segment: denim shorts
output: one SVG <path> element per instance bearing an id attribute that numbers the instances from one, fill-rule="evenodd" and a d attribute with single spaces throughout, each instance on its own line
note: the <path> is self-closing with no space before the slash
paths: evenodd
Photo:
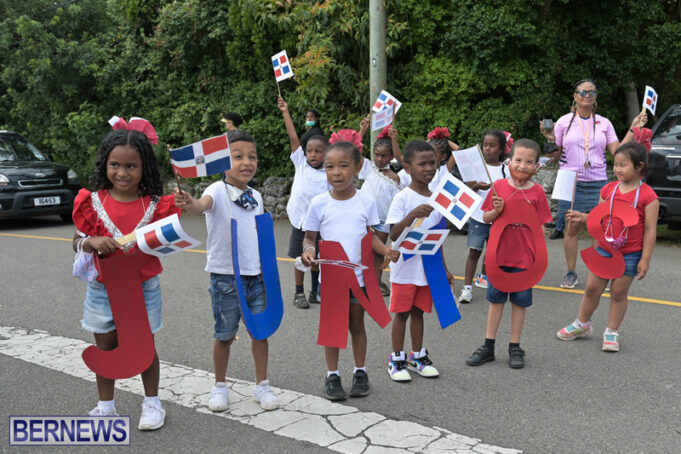
<path id="1" fill-rule="evenodd" d="M 306 231 L 293 227 L 290 235 L 289 244 L 288 256 L 294 259 L 302 255 L 303 251 L 302 245 L 306 234 Z M 315 241 L 315 245 L 317 252 L 319 249 L 319 245 L 320 235 L 318 234 Z"/>
<path id="2" fill-rule="evenodd" d="M 490 281 L 488 284 L 487 293 L 487 298 L 490 303 L 504 304 L 510 298 L 511 303 L 521 307 L 528 307 L 532 305 L 532 290 L 531 288 L 518 292 L 510 292 L 512 293 L 503 292 L 495 288 Z M 510 273 L 516 273 L 525 271 L 525 269 L 515 267 L 501 266 L 500 268 L 504 271 Z"/>
<path id="3" fill-rule="evenodd" d="M 573 210 L 588 214 L 599 202 L 601 189 L 607 184 L 607 180 L 598 180 L 600 181 L 577 182 L 575 193 Z M 558 211 L 556 223 L 556 229 L 562 231 L 565 225 L 565 216 L 571 205 L 571 201 L 558 200 Z"/>
<path id="4" fill-rule="evenodd" d="M 82 328 L 90 332 L 99 334 L 108 333 L 116 329 L 105 285 L 97 281 L 94 281 L 88 284 L 84 306 L 83 318 L 81 321 Z M 155 276 L 142 283 L 142 287 L 144 295 L 145 303 L 151 331 L 154 334 L 161 330 L 162 326 L 161 318 L 162 312 L 162 302 L 159 276 Z"/>
<path id="5" fill-rule="evenodd" d="M 489 237 L 491 226 L 491 224 L 482 223 L 474 219 L 470 218 L 469 223 L 467 243 L 467 247 L 470 249 L 474 249 L 479 251 L 483 251 L 485 243 Z"/>
<path id="6" fill-rule="evenodd" d="M 387 225 L 383 222 L 382 222 L 378 224 L 374 226 L 373 226 L 376 231 L 384 233 L 390 233 L 390 225 Z"/>
<path id="7" fill-rule="evenodd" d="M 214 337 L 219 340 L 226 341 L 231 340 L 237 333 L 241 316 L 241 310 L 236 288 L 234 275 L 229 275 L 210 273 L 210 291 L 214 321 Z M 263 312 L 266 305 L 264 282 L 262 275 L 248 276 L 242 274 L 241 279 L 249 309 L 254 314 Z"/>
<path id="8" fill-rule="evenodd" d="M 623 255 L 625 263 L 625 270 L 624 275 L 629 276 L 638 276 L 638 264 L 642 256 L 642 251 L 636 251 L 631 253 Z M 601 256 L 610 258 L 609 257 L 613 256 L 610 253 L 598 246 L 597 245 L 596 250 Z"/>

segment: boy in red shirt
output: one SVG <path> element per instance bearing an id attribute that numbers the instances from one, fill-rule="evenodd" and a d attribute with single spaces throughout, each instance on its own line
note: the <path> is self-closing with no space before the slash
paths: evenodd
<path id="1" fill-rule="evenodd" d="M 539 220 L 543 224 L 551 221 L 552 217 L 545 193 L 541 185 L 533 183 L 530 179 L 539 167 L 540 148 L 537 143 L 529 139 L 518 139 L 511 150 L 509 167 L 511 178 L 497 180 L 494 184 L 497 193 L 490 191 L 482 206 L 484 223 L 492 223 L 503 212 L 505 201 L 516 199 L 527 201 L 537 212 Z M 503 313 L 504 303 L 509 299 L 512 304 L 511 335 L 509 346 L 509 367 L 514 368 L 523 368 L 525 352 L 520 348 L 519 344 L 525 317 L 525 309 L 532 305 L 532 287 L 519 292 L 505 293 L 495 288 L 490 281 L 487 292 L 487 298 L 490 303 L 487 321 L 485 343 L 480 347 L 467 359 L 466 364 L 473 366 L 478 366 L 495 359 L 494 350 L 496 336 Z M 497 265 L 503 270 L 510 273 L 523 271 L 531 267 L 535 259 L 535 242 L 530 229 L 524 224 L 507 225 L 500 238 L 497 253 Z"/>

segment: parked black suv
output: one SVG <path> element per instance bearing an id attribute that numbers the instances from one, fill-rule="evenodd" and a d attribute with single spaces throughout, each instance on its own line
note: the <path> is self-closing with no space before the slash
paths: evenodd
<path id="1" fill-rule="evenodd" d="M 10 131 L 0 131 L 0 219 L 58 214 L 65 220 L 71 220 L 74 198 L 81 186 L 77 174 L 72 170 L 65 166 L 52 162 L 49 156 L 41 151 L 20 134 Z"/>
<path id="2" fill-rule="evenodd" d="M 681 228 L 681 104 L 675 104 L 664 113 L 652 128 L 653 135 L 651 140 L 652 148 L 649 157 L 649 174 L 646 180 L 654 189 L 660 200 L 660 221 L 668 223 L 670 227 Z"/>

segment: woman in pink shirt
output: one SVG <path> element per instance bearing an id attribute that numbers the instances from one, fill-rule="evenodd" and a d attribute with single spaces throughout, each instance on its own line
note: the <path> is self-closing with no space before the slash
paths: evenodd
<path id="1" fill-rule="evenodd" d="M 573 102 L 571 112 L 558 119 L 552 132 L 540 129 L 549 142 L 555 142 L 559 148 L 552 155 L 554 161 L 559 160 L 560 168 L 577 172 L 577 183 L 573 209 L 585 213 L 590 212 L 598 203 L 601 188 L 607 183 L 606 164 L 606 152 L 614 153 L 620 144 L 610 120 L 595 113 L 597 105 L 597 87 L 592 79 L 583 79 L 574 84 Z M 576 265 L 580 224 L 576 222 L 568 222 L 564 231 L 564 251 L 567 264 L 567 272 L 560 286 L 564 288 L 573 288 L 578 284 Z M 648 116 L 643 111 L 632 122 L 631 127 L 622 142 L 635 141 L 631 128 L 645 125 Z M 571 201 L 559 201 L 557 225 L 570 207 Z"/>

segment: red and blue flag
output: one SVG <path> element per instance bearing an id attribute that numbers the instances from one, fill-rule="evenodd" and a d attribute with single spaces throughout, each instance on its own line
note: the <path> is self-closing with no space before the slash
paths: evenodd
<path id="1" fill-rule="evenodd" d="M 174 172 L 180 176 L 186 178 L 192 178 L 206 176 L 221 173 L 231 168 L 230 152 L 229 143 L 226 135 L 222 135 L 207 139 L 176 149 L 170 151 L 170 157 Z"/>
<path id="2" fill-rule="evenodd" d="M 403 237 L 398 239 L 393 246 L 397 248 L 401 253 L 406 254 L 433 255 L 438 251 L 448 235 L 449 230 L 412 229 L 406 228 L 410 230 Z"/>
<path id="3" fill-rule="evenodd" d="M 644 96 L 643 107 L 651 111 L 653 115 L 655 114 L 658 96 L 655 90 L 651 86 L 646 86 Z"/>
<path id="4" fill-rule="evenodd" d="M 294 76 L 292 69 L 286 50 L 284 50 L 271 57 L 274 72 L 277 83 Z"/>
<path id="5" fill-rule="evenodd" d="M 182 228 L 179 222 L 179 218 L 177 214 L 172 215 L 140 228 L 135 231 L 138 246 L 144 253 L 160 257 L 164 257 L 191 247 L 199 246 L 200 242 L 187 235 Z"/>
<path id="6" fill-rule="evenodd" d="M 482 201 L 481 197 L 462 182 L 449 173 L 440 182 L 438 186 L 429 199 L 429 203 L 460 230 L 467 221 L 470 216 Z"/>

